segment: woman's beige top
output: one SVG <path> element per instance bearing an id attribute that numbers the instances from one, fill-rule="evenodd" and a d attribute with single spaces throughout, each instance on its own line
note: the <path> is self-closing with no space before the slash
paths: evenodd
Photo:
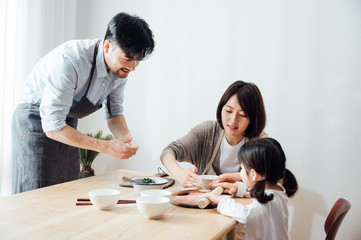
<path id="1" fill-rule="evenodd" d="M 198 173 L 203 173 L 208 163 L 211 159 L 213 152 L 216 151 L 215 159 L 212 165 L 214 171 L 217 175 L 221 174 L 219 167 L 219 154 L 220 156 L 219 148 L 220 147 L 216 148 L 217 142 L 223 130 L 220 126 L 217 121 L 206 121 L 199 124 L 190 130 L 190 132 L 183 137 L 169 144 L 163 151 L 160 157 L 161 160 L 165 155 L 169 153 L 173 155 L 180 162 L 188 162 L 192 164 L 198 168 Z M 263 132 L 260 137 L 267 137 L 267 134 Z"/>

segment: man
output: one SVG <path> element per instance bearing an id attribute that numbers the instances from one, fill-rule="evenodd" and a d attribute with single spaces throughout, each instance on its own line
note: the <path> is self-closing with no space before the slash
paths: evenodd
<path id="1" fill-rule="evenodd" d="M 152 32 L 146 22 L 141 18 L 123 13 L 119 13 L 111 19 L 108 25 L 104 40 L 75 40 L 66 42 L 50 52 L 40 60 L 26 79 L 24 94 L 13 116 L 12 132 L 13 144 L 13 193 L 17 193 L 68 181 L 78 179 L 80 168 L 79 160 L 80 156 L 79 148 L 89 149 L 108 154 L 121 159 L 127 159 L 135 154 L 139 146 L 131 146 L 132 136 L 128 129 L 123 113 L 124 88 L 126 83 L 128 74 L 135 69 L 143 58 L 151 54 L 154 48 L 154 42 Z M 110 141 L 95 139 L 81 133 L 76 130 L 78 120 L 100 109 L 104 105 L 105 114 L 110 131 L 118 138 Z"/>

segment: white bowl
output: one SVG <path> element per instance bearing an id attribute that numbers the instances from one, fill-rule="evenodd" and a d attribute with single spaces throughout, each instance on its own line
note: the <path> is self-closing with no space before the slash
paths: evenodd
<path id="1" fill-rule="evenodd" d="M 213 189 L 209 187 L 209 184 L 219 176 L 215 175 L 200 175 L 200 176 L 202 180 L 202 185 L 201 185 L 203 189 Z"/>
<path id="2" fill-rule="evenodd" d="M 140 192 L 140 195 L 143 196 L 160 196 L 170 198 L 170 197 L 172 193 L 172 192 L 166 190 L 158 189 L 147 189 L 149 190 L 144 190 Z"/>
<path id="3" fill-rule="evenodd" d="M 168 210 L 170 201 L 170 199 L 166 197 L 156 196 L 141 196 L 136 199 L 136 203 L 139 211 L 143 214 L 145 218 L 156 219 L 158 219 L 162 217 L 164 213 Z"/>
<path id="4" fill-rule="evenodd" d="M 98 209 L 103 210 L 108 210 L 112 209 L 115 204 L 117 204 L 118 201 L 120 197 L 120 191 L 113 189 L 95 189 L 88 192 L 91 203 Z"/>
<path id="5" fill-rule="evenodd" d="M 153 177 L 136 177 L 130 178 L 135 181 L 133 183 L 132 181 L 133 187 L 134 189 L 137 194 L 140 194 L 141 191 L 151 189 L 163 189 L 164 185 L 169 182 L 167 181 L 169 180 L 159 177 L 155 177 L 151 176 Z M 141 181 L 144 178 L 148 178 L 152 179 L 155 183 L 143 183 L 137 181 Z"/>

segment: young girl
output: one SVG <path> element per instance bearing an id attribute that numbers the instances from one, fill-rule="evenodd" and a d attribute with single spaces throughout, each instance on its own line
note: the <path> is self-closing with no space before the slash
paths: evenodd
<path id="1" fill-rule="evenodd" d="M 212 186 L 221 186 L 237 196 L 246 196 L 248 193 L 254 199 L 252 203 L 246 205 L 236 202 L 233 198 L 222 196 L 218 196 L 209 193 L 204 195 L 213 202 L 218 203 L 217 211 L 223 214 L 232 217 L 236 220 L 244 225 L 246 239 L 260 239 L 277 240 L 288 239 L 288 216 L 287 201 L 288 197 L 293 196 L 298 189 L 298 185 L 294 175 L 285 167 L 286 158 L 282 148 L 278 142 L 271 138 L 255 138 L 244 144 L 241 148 L 238 155 L 241 165 L 240 175 L 243 182 L 231 183 L 216 183 Z M 283 182 L 282 186 L 279 182 Z"/>

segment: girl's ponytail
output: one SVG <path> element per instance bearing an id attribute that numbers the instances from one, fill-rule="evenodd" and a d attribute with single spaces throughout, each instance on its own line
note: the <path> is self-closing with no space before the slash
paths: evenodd
<path id="1" fill-rule="evenodd" d="M 298 183 L 293 173 L 286 169 L 286 157 L 282 148 L 278 141 L 272 138 L 253 138 L 244 144 L 239 150 L 238 157 L 242 164 L 248 176 L 250 171 L 252 169 L 265 179 L 254 182 L 254 183 L 250 191 L 251 197 L 256 198 L 261 203 L 266 203 L 273 199 L 273 195 L 269 195 L 265 194 L 265 190 L 266 184 L 277 185 L 281 180 L 288 196 L 289 197 L 294 195 L 298 189 Z"/>
<path id="2" fill-rule="evenodd" d="M 273 198 L 273 194 L 267 195 L 266 193 L 265 195 L 265 190 L 266 180 L 264 180 L 256 182 L 250 191 L 250 193 L 251 197 L 255 198 L 261 203 L 267 203 L 267 202 L 272 200 Z"/>
<path id="3" fill-rule="evenodd" d="M 286 195 L 287 193 L 288 197 L 290 197 L 294 195 L 298 189 L 298 184 L 296 179 L 294 175 L 291 171 L 286 168 L 283 180 L 283 187 L 284 187 L 286 191 Z"/>

